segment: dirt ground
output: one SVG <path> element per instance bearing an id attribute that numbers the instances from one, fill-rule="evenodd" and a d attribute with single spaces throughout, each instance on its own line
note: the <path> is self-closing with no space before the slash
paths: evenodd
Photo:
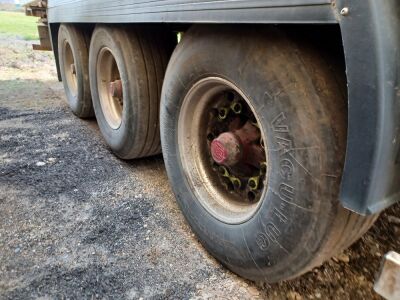
<path id="1" fill-rule="evenodd" d="M 119 160 L 108 150 L 98 130 L 95 120 L 84 121 L 73 116 L 66 104 L 61 83 L 57 81 L 51 53 L 32 52 L 29 43 L 12 37 L 0 36 L 0 299 L 100 298 L 153 299 L 175 298 L 184 299 L 349 299 L 381 299 L 371 289 L 383 255 L 390 250 L 400 250 L 400 204 L 388 209 L 366 235 L 348 250 L 298 279 L 273 285 L 246 281 L 231 273 L 216 262 L 200 245 L 185 222 L 171 192 L 161 156 L 127 162 Z"/>

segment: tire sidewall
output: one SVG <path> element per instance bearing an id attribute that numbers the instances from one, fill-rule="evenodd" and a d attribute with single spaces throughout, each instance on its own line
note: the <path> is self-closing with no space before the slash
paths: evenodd
<path id="1" fill-rule="evenodd" d="M 87 70 L 87 65 L 84 64 L 82 57 L 84 50 L 80 49 L 76 42 L 79 38 L 76 33 L 74 29 L 65 25 L 61 25 L 59 30 L 58 41 L 58 52 L 60 63 L 60 71 L 62 80 L 68 103 L 73 113 L 78 115 L 81 113 L 83 104 L 79 99 L 84 99 L 85 95 L 85 80 L 89 81 L 84 76 L 84 70 Z M 66 42 L 70 45 L 71 49 L 74 59 L 76 74 L 77 84 L 77 94 L 75 95 L 71 92 L 65 75 L 67 71 L 65 68 L 64 61 L 65 54 L 64 43 Z"/>
<path id="2" fill-rule="evenodd" d="M 135 88 L 133 74 L 134 71 L 128 69 L 127 66 L 130 66 L 129 62 L 134 60 L 131 56 L 131 51 L 128 50 L 126 45 L 121 41 L 126 33 L 118 27 L 97 27 L 94 32 L 91 41 L 89 60 L 89 69 L 91 89 L 95 113 L 100 130 L 107 143 L 110 147 L 119 157 L 124 158 L 134 142 L 134 138 L 136 135 L 137 128 L 136 123 L 140 122 L 137 113 L 138 109 L 137 105 Z M 113 129 L 108 123 L 104 115 L 101 105 L 98 91 L 97 80 L 97 61 L 99 52 L 105 47 L 109 48 L 116 62 L 122 82 L 123 94 L 124 100 L 123 104 L 121 125 L 116 129 Z"/>

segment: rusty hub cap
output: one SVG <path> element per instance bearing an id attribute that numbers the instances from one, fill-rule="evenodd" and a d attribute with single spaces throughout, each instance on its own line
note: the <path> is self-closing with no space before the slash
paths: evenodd
<path id="1" fill-rule="evenodd" d="M 188 93 L 183 102 L 179 119 L 178 142 L 184 167 L 200 202 L 213 214 L 218 218 L 229 223 L 237 223 L 249 218 L 257 209 L 260 204 L 267 180 L 267 153 L 264 147 L 264 140 L 261 127 L 250 103 L 239 89 L 230 82 L 218 77 L 210 77 L 197 82 Z"/>
<path id="2" fill-rule="evenodd" d="M 221 134 L 215 139 L 211 143 L 211 155 L 215 162 L 228 166 L 233 166 L 238 163 L 241 159 L 243 154 L 243 146 L 241 141 L 234 133 L 230 132 L 226 132 Z"/>

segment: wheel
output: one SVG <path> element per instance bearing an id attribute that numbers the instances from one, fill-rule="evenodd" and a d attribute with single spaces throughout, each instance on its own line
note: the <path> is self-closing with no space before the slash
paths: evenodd
<path id="1" fill-rule="evenodd" d="M 166 73 L 161 102 L 161 137 L 164 158 L 169 179 L 181 209 L 191 227 L 207 250 L 228 268 L 245 278 L 273 282 L 298 276 L 332 256 L 355 240 L 371 226 L 376 217 L 362 217 L 343 208 L 338 200 L 339 187 L 344 158 L 346 130 L 345 93 L 335 79 L 331 80 L 332 70 L 318 52 L 305 43 L 296 43 L 277 29 L 259 28 L 255 31 L 248 27 L 203 26 L 191 27 L 173 53 Z"/>
<path id="2" fill-rule="evenodd" d="M 73 25 L 62 24 L 59 29 L 58 36 L 58 51 L 61 77 L 63 82 L 64 87 L 68 103 L 73 113 L 79 117 L 84 118 L 92 117 L 94 113 L 92 104 L 88 70 L 88 64 L 89 60 L 88 53 L 89 46 L 84 34 L 80 29 Z"/>
<path id="3" fill-rule="evenodd" d="M 161 149 L 159 131 L 159 102 L 163 78 L 173 43 L 169 35 L 162 31 L 149 28 L 136 28 L 132 29 L 112 26 L 98 26 L 94 31 L 91 41 L 89 59 L 89 67 L 91 88 L 94 108 L 99 127 L 107 143 L 117 156 L 124 159 L 131 159 L 160 153 Z"/>

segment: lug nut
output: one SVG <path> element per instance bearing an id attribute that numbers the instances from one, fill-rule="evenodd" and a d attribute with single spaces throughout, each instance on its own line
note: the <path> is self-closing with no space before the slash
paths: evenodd
<path id="1" fill-rule="evenodd" d="M 230 180 L 234 187 L 234 188 L 239 189 L 241 188 L 241 182 L 238 178 L 234 177 L 230 177 Z"/>
<path id="2" fill-rule="evenodd" d="M 226 108 L 220 108 L 218 111 L 218 116 L 220 120 L 224 120 L 227 117 L 228 113 L 228 109 Z"/>
<path id="3" fill-rule="evenodd" d="M 207 134 L 207 138 L 210 142 L 211 141 L 215 138 L 215 135 L 211 132 Z"/>
<path id="4" fill-rule="evenodd" d="M 220 166 L 218 169 L 219 173 L 223 176 L 225 177 L 229 177 L 230 176 L 229 172 L 224 166 Z"/>
<path id="5" fill-rule="evenodd" d="M 249 200 L 250 202 L 251 200 L 251 202 L 255 200 L 256 196 L 256 194 L 254 192 L 250 191 L 249 191 L 247 195 Z"/>
<path id="6" fill-rule="evenodd" d="M 232 111 L 236 114 L 240 114 L 242 111 L 242 106 L 240 102 L 233 102 L 230 107 Z"/>
<path id="7" fill-rule="evenodd" d="M 234 190 L 234 186 L 233 185 L 229 180 L 225 180 L 225 182 L 223 184 L 228 191 L 232 191 Z"/>
<path id="8" fill-rule="evenodd" d="M 257 176 L 249 178 L 248 183 L 249 188 L 253 191 L 253 190 L 257 190 L 259 185 L 259 176 Z"/>

